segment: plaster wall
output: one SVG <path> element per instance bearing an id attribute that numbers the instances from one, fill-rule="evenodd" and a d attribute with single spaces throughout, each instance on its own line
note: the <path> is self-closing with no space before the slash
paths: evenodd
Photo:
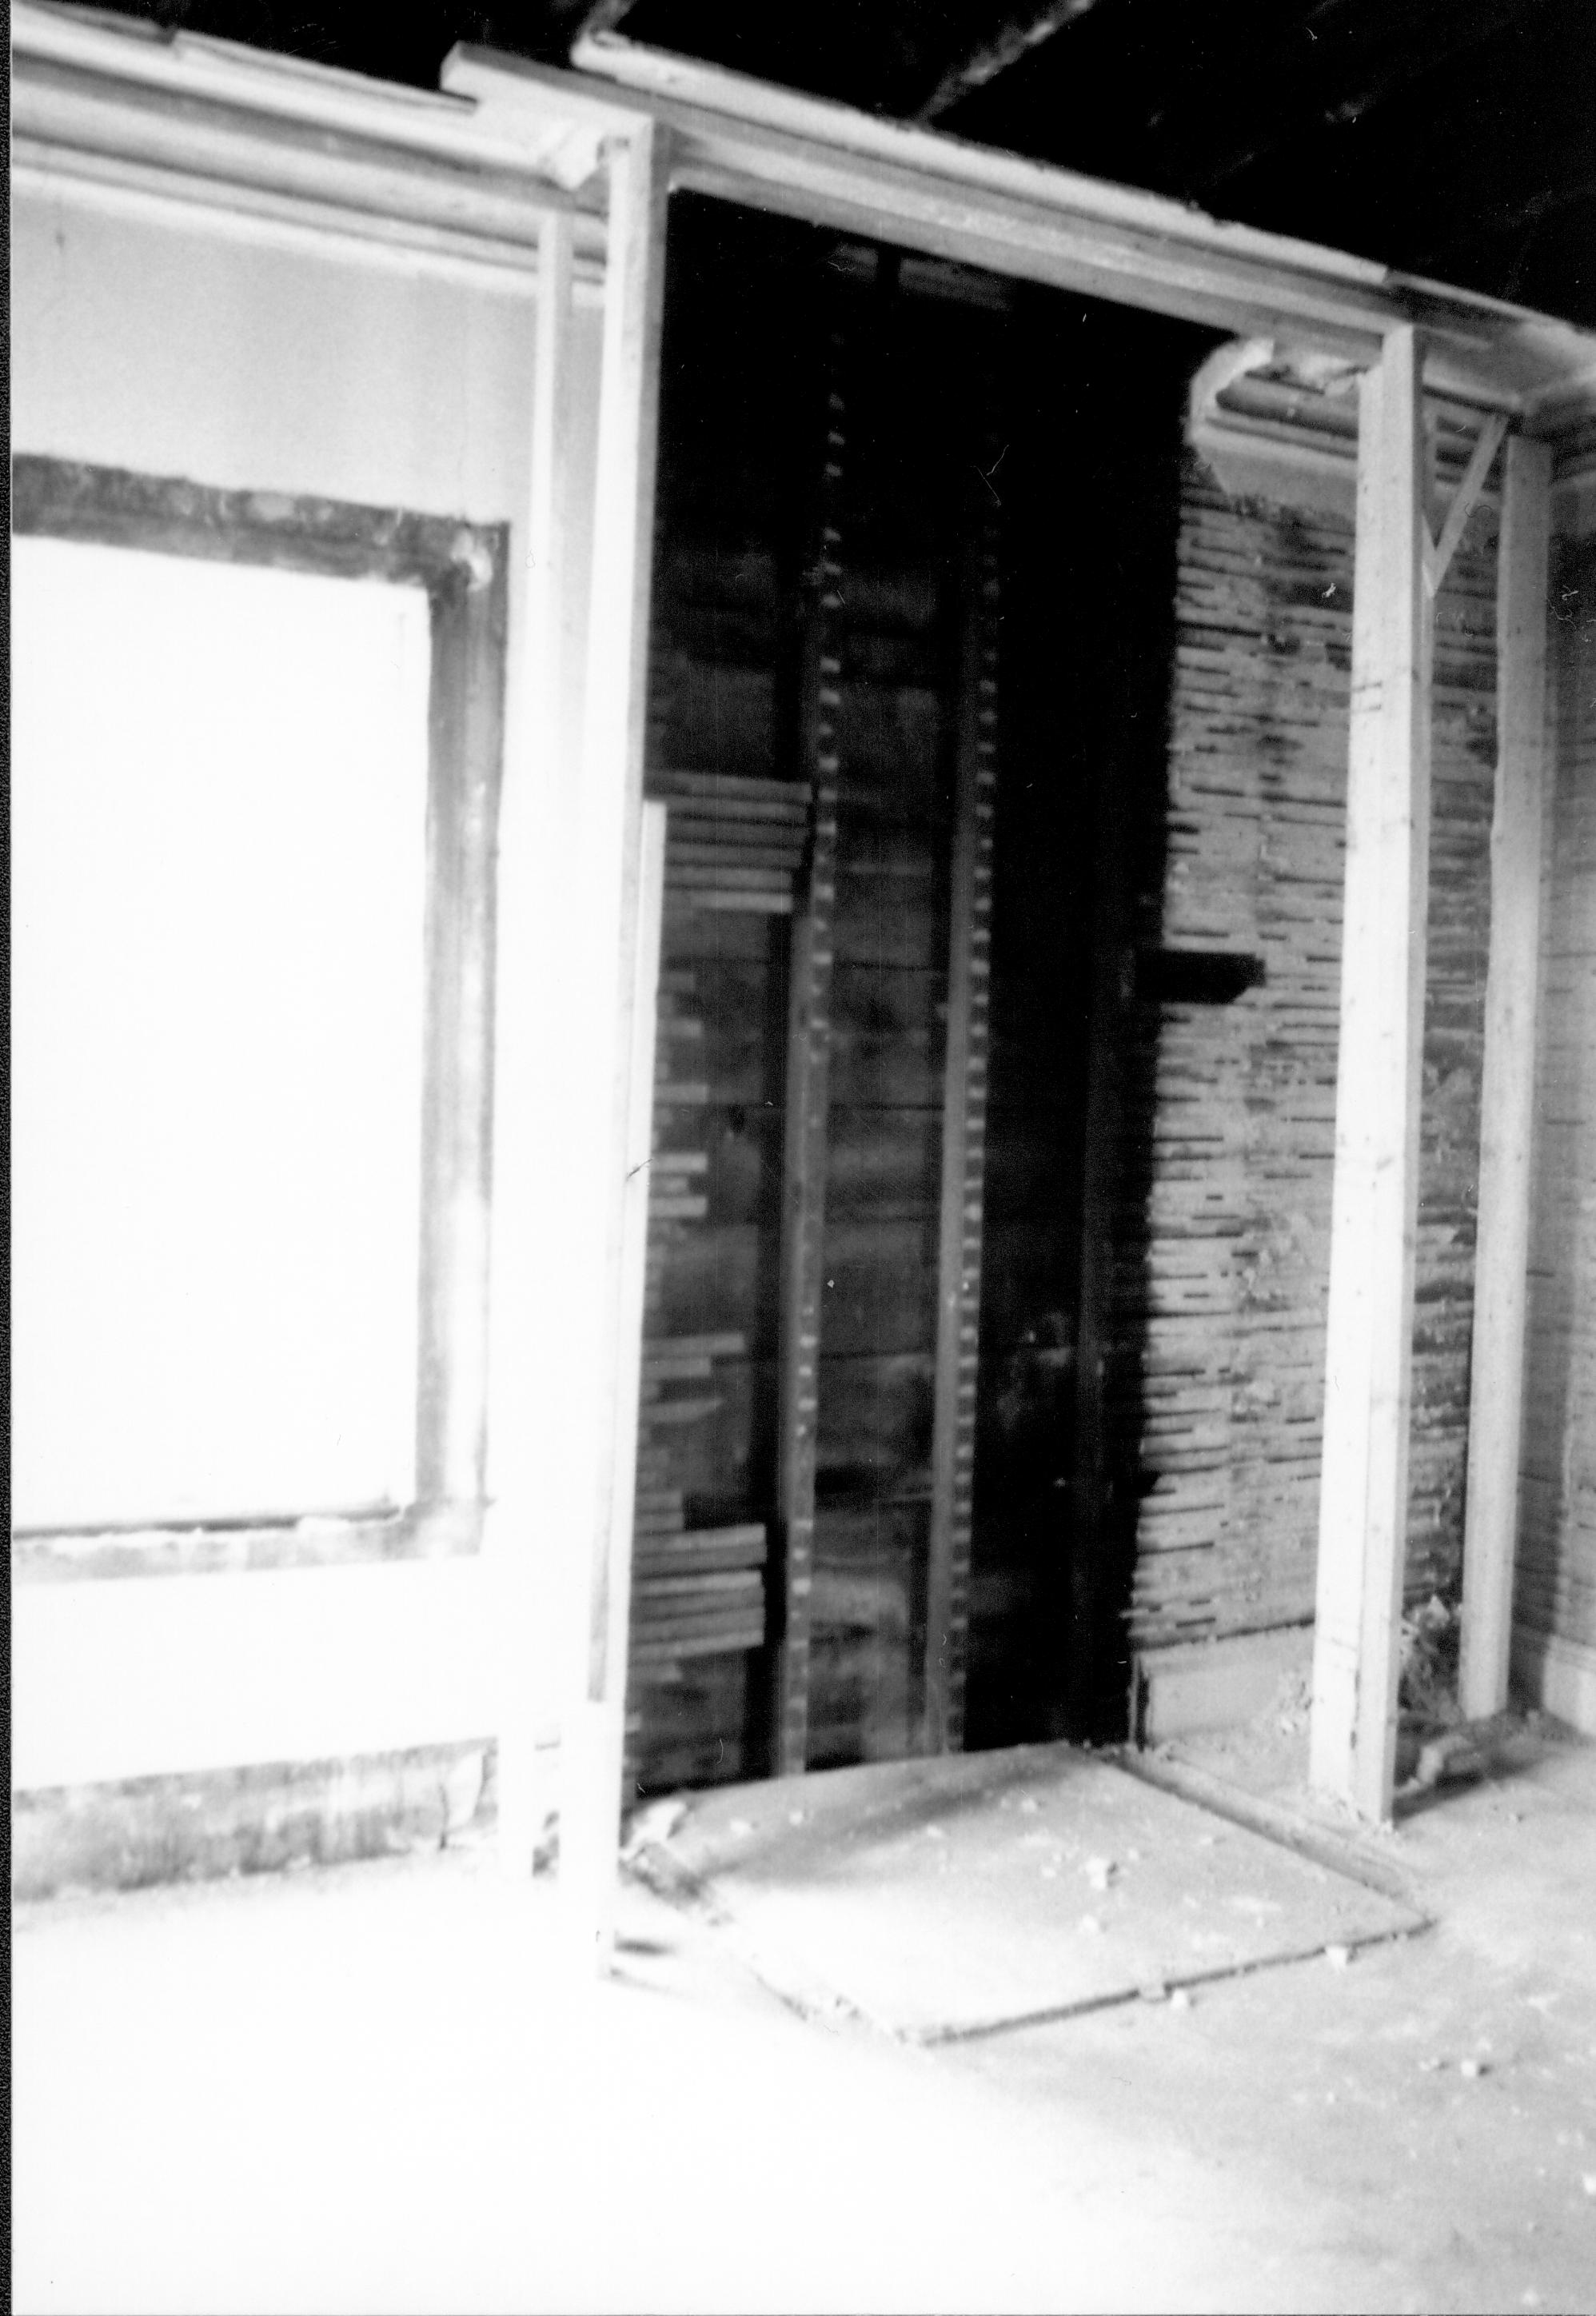
<path id="1" fill-rule="evenodd" d="M 528 1269 L 528 1220 L 558 1206 L 557 1135 L 548 1130 L 570 1046 L 552 1007 L 565 906 L 559 847 L 573 809 L 602 314 L 579 305 L 572 325 L 573 390 L 557 464 L 569 557 L 556 700 L 531 698 L 524 656 L 537 343 L 535 276 L 450 278 L 422 260 L 273 230 L 264 239 L 197 204 L 138 205 L 114 192 L 65 181 L 58 191 L 20 187 L 13 214 L 13 441 L 15 450 L 228 487 L 312 495 L 511 526 L 508 729 L 500 865 L 500 1148 L 494 1233 L 522 1259 L 495 1277 L 495 1344 L 516 1336 L 514 1301 L 542 1294 L 545 1339 L 557 1342 L 562 1312 L 583 1290 L 551 1255 Z M 13 1594 L 13 1786 L 22 1790 L 488 1737 L 501 1719 L 503 1569 L 513 1561 L 523 1577 L 515 1678 L 544 1698 L 552 1682 L 553 1568 L 585 1476 L 563 1470 L 559 1397 L 529 1402 L 523 1361 L 512 1409 L 501 1386 L 490 1409 L 490 1512 L 486 1552 L 462 1560 L 19 1582 Z"/>

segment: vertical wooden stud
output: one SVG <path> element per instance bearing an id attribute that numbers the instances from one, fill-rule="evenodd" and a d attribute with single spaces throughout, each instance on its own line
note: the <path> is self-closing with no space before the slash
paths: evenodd
<path id="1" fill-rule="evenodd" d="M 807 1766 L 810 1617 L 815 1519 L 833 965 L 840 760 L 837 727 L 841 670 L 837 628 L 842 605 L 840 507 L 845 444 L 840 331 L 831 337 L 815 598 L 810 609 L 804 679 L 804 752 L 812 784 L 812 830 L 807 882 L 795 912 L 791 940 L 783 1179 L 777 1503 L 782 1587 L 773 1697 L 772 1765 L 777 1774 L 798 1774 Z"/>
<path id="2" fill-rule="evenodd" d="M 668 171 L 668 134 L 646 120 L 608 146 L 609 198 L 604 323 L 575 885 L 579 903 L 570 982 L 584 1010 L 586 1073 L 575 1135 L 586 1165 L 579 1210 L 566 1218 L 575 1245 L 591 1258 L 591 1325 L 580 1346 L 593 1385 L 579 1448 L 593 1477 L 588 1522 L 569 1542 L 577 1559 L 569 1687 L 562 1716 L 561 1887 L 565 1915 L 579 1955 L 605 1967 L 612 1941 L 624 1726 L 626 1574 L 635 1483 L 637 1388 L 641 1338 L 644 1236 L 633 1211 L 646 1213 L 646 1164 L 632 1176 L 638 1136 L 646 1160 L 652 1104 L 652 1052 L 640 1112 L 635 1091 L 639 1041 L 652 1040 L 658 925 L 649 958 L 644 922 L 642 792 Z"/>
<path id="3" fill-rule="evenodd" d="M 658 981 L 663 911 L 666 807 L 653 802 L 642 807 L 621 1224 L 617 1400 L 613 1440 L 615 1468 L 605 1531 L 593 1555 L 587 1590 L 586 1682 L 570 1721 L 562 1729 L 562 1750 L 566 1754 L 561 1819 L 561 1897 L 578 1959 L 606 1968 L 613 1947 L 625 1744 L 628 1655 L 637 1483 Z"/>
<path id="4" fill-rule="evenodd" d="M 540 224 L 529 489 L 523 516 L 511 527 L 517 558 L 511 590 L 515 624 L 504 794 L 499 828 L 495 1023 L 487 1543 L 496 1599 L 498 1857 L 505 1875 L 519 1881 L 531 1875 L 541 1817 L 536 1775 L 537 1531 L 548 1492 L 532 1412 L 544 1403 L 539 1261 L 544 1216 L 561 1186 L 539 1179 L 539 1156 L 547 1148 L 545 1089 L 553 1073 L 540 1047 L 539 993 L 555 963 L 543 880 L 557 799 L 573 787 L 560 710 L 566 690 L 568 566 L 567 450 L 573 387 L 574 227 L 568 212 L 548 211 Z"/>
<path id="5" fill-rule="evenodd" d="M 969 557 L 964 612 L 954 828 L 950 872 L 947 1035 L 944 1068 L 937 1312 L 923 1745 L 929 1753 L 962 1748 L 973 1502 L 982 1252 L 992 889 L 993 823 L 996 795 L 998 557 L 995 525 L 983 522 Z"/>
<path id="6" fill-rule="evenodd" d="M 418 1367 L 417 1498 L 420 1505 L 480 1502 L 486 1477 L 494 991 L 495 870 L 503 745 L 507 596 L 503 555 L 462 539 L 448 578 L 433 592 L 430 717 L 432 762 L 461 766 L 460 794 L 451 800 L 431 781 L 427 810 L 428 894 L 425 931 L 428 1062 L 422 1119 L 424 1179 L 429 1183 L 421 1231 L 422 1309 Z"/>
<path id="7" fill-rule="evenodd" d="M 1429 853 L 1431 616 L 1423 581 L 1424 512 L 1421 355 L 1414 330 L 1396 328 L 1361 385 L 1340 1026 L 1310 1768 L 1313 1784 L 1374 1821 L 1389 1816 L 1394 1773 L 1405 1528 Z"/>
<path id="8" fill-rule="evenodd" d="M 1494 1715 L 1507 1705 L 1523 1394 L 1543 851 L 1551 756 L 1547 743 L 1547 657 L 1550 529 L 1550 450 L 1542 443 L 1513 437 L 1507 443 L 1497 592 L 1498 749 L 1492 845 L 1492 893 L 1481 1106 L 1481 1141 L 1465 1535 L 1460 1704 L 1469 1719 Z"/>

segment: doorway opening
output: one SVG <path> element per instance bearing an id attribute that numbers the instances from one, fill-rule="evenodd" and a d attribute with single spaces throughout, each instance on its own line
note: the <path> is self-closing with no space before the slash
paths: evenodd
<path id="1" fill-rule="evenodd" d="M 1137 1261 L 1146 1196 L 1114 1125 L 1147 1099 L 1128 1022 L 1137 951 L 1158 945 L 1182 395 L 1208 334 L 684 195 L 670 222 L 646 787 L 669 806 L 629 1696 L 629 1793 L 967 1747 L 1124 1733 L 1135 1483 L 1115 1428 L 1136 1382 L 1104 1337 L 1115 1264 Z"/>

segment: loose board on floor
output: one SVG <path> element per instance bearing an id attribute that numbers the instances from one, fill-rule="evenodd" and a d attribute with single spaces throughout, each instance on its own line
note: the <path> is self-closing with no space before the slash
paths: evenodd
<path id="1" fill-rule="evenodd" d="M 1061 1745 L 875 1766 L 723 1789 L 694 1799 L 667 1844 L 671 1865 L 735 1925 L 745 1947 L 776 1983 L 828 1991 L 890 2033 L 926 2043 L 1199 1982 L 1240 1969 L 1390 1937 L 1419 1926 L 1422 1918 L 1388 1897 L 1142 1780 L 1110 1761 Z"/>

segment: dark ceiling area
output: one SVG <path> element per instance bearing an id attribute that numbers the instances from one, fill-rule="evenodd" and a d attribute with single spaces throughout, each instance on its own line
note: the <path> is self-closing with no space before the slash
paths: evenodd
<path id="1" fill-rule="evenodd" d="M 1325 244 L 1596 325 L 1596 0 L 858 0 L 734 8 L 714 0 L 415 0 L 403 10 L 370 0 L 154 0 L 124 12 L 423 86 L 435 86 L 443 56 L 460 40 L 561 64 L 584 24 L 800 90 L 1195 203 L 1217 215 Z"/>

